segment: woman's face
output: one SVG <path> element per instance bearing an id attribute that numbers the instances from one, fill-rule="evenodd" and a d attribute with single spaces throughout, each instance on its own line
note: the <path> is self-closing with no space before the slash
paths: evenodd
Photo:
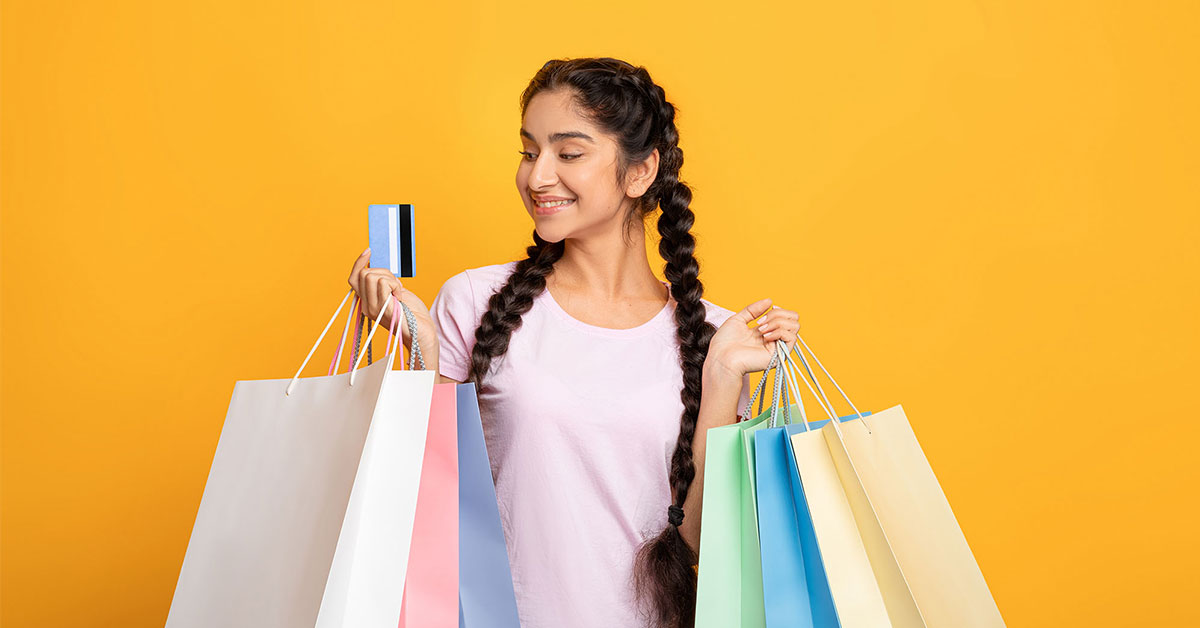
<path id="1" fill-rule="evenodd" d="M 534 95 L 527 108 L 520 133 L 522 153 L 515 181 L 527 210 L 533 219 L 538 235 L 550 242 L 620 231 L 624 215 L 633 201 L 626 194 L 627 189 L 616 182 L 618 155 L 616 141 L 602 132 L 576 111 L 566 89 Z M 635 185 L 631 192 L 640 195 L 644 190 Z"/>

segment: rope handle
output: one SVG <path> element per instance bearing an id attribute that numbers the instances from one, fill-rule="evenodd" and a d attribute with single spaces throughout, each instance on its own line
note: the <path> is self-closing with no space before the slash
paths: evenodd
<path id="1" fill-rule="evenodd" d="M 351 296 L 355 295 L 356 303 L 347 314 L 347 318 L 331 369 L 339 362 L 351 321 L 356 311 L 360 312 L 361 302 L 352 288 L 346 294 L 315 342 L 285 390 L 285 395 L 290 395 L 305 368 Z M 398 305 L 403 309 L 412 340 L 410 353 L 409 368 L 415 368 L 418 363 L 423 371 L 426 367 L 420 347 L 417 332 L 417 321 L 410 308 L 393 296 L 381 310 L 364 342 L 369 346 L 384 313 L 391 307 Z M 387 355 L 391 358 L 389 370 L 394 369 L 396 353 L 400 351 L 402 338 L 398 331 L 398 317 L 393 317 L 389 329 L 388 348 Z M 353 365 L 349 384 L 353 386 L 358 366 L 362 358 L 361 354 L 352 359 Z M 395 342 L 393 351 L 393 338 Z"/>

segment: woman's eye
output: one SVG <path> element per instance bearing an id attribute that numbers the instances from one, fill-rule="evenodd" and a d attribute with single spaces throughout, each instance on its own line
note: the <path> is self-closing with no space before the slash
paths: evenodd
<path id="1" fill-rule="evenodd" d="M 536 161 L 537 155 L 529 151 L 518 151 L 525 161 Z M 560 154 L 560 157 L 566 161 L 570 161 L 582 156 L 582 154 Z"/>

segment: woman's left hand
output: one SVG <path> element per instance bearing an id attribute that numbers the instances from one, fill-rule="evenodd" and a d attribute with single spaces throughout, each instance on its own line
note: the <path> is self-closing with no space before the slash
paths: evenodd
<path id="1" fill-rule="evenodd" d="M 705 365 L 706 369 L 714 366 L 739 378 L 747 373 L 765 370 L 774 356 L 776 341 L 785 342 L 784 351 L 790 351 L 795 344 L 799 328 L 798 313 L 787 309 L 772 306 L 771 299 L 767 298 L 751 304 L 728 319 L 718 329 L 711 339 Z M 755 327 L 747 326 L 759 317 L 763 317 Z"/>

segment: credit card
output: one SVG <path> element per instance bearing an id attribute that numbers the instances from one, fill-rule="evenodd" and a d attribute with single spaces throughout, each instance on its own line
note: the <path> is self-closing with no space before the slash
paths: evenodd
<path id="1" fill-rule="evenodd" d="M 368 212 L 369 236 L 369 246 L 371 250 L 370 266 L 374 268 L 387 268 L 399 277 L 413 277 L 415 262 L 415 237 L 413 204 L 370 204 Z"/>

